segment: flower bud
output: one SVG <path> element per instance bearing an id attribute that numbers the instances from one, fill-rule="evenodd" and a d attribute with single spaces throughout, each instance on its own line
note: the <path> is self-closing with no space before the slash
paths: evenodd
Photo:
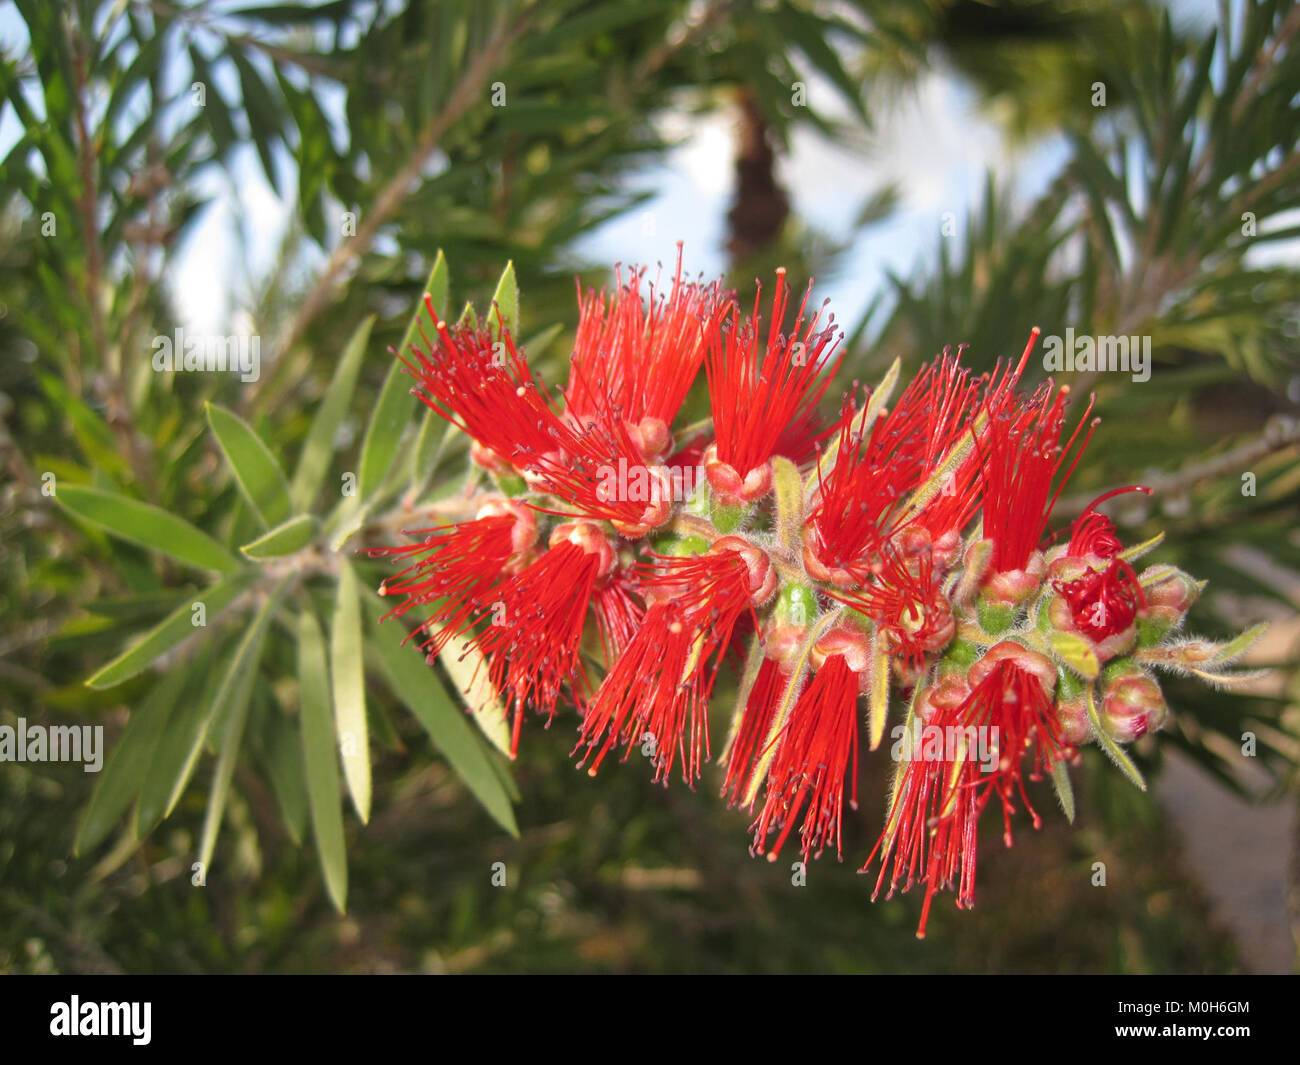
<path id="1" fill-rule="evenodd" d="M 815 671 L 821 668 L 829 657 L 836 655 L 843 657 L 850 670 L 860 675 L 866 675 L 870 668 L 870 638 L 860 629 L 847 626 L 836 626 L 822 636 L 812 648 L 810 654 L 810 664 Z"/>
<path id="2" fill-rule="evenodd" d="M 1079 747 L 1089 742 L 1092 737 L 1092 727 L 1085 700 L 1080 699 L 1058 701 L 1055 707 L 1057 719 L 1061 726 L 1064 739 L 1073 747 Z"/>
<path id="3" fill-rule="evenodd" d="M 1167 716 L 1167 707 L 1158 684 L 1144 672 L 1139 669 L 1122 673 L 1108 682 L 1103 693 L 1101 711 L 1101 719 L 1106 732 L 1119 743 L 1129 743 L 1151 731 L 1161 728 Z"/>
<path id="4" fill-rule="evenodd" d="M 1000 642 L 989 649 L 982 658 L 973 665 L 969 672 L 969 683 L 972 688 L 978 686 L 999 662 L 1007 659 L 1023 670 L 1038 678 L 1045 693 L 1050 697 L 1055 690 L 1058 677 L 1057 668 L 1049 658 L 1018 643 L 1009 640 Z"/>
<path id="5" fill-rule="evenodd" d="M 1192 577 L 1176 569 L 1167 578 L 1145 588 L 1146 608 L 1139 612 L 1138 622 L 1139 643 L 1145 647 L 1153 646 L 1171 631 L 1180 628 L 1188 611 L 1200 595 L 1200 586 Z"/>
<path id="6" fill-rule="evenodd" d="M 531 508 L 501 496 L 485 497 L 475 515 L 476 519 L 509 515 L 515 519 L 511 532 L 511 541 L 514 554 L 505 567 L 506 572 L 515 573 L 525 565 L 532 553 L 538 532 L 536 512 Z"/>
<path id="7" fill-rule="evenodd" d="M 554 547 L 566 541 L 574 544 L 590 554 L 596 555 L 600 561 L 598 576 L 603 577 L 613 571 L 616 559 L 616 552 L 606 533 L 594 522 L 582 520 L 560 524 L 553 530 L 549 539 L 549 546 Z"/>
<path id="8" fill-rule="evenodd" d="M 923 724 L 929 724 L 940 710 L 954 711 L 970 695 L 970 688 L 965 677 L 954 673 L 942 676 L 936 683 L 928 686 L 917 701 L 915 711 Z"/>
<path id="9" fill-rule="evenodd" d="M 741 556 L 748 566 L 749 578 L 749 589 L 755 605 L 761 605 L 770 599 L 775 592 L 778 584 L 778 576 L 769 556 L 763 550 L 741 538 L 729 536 L 716 540 L 708 553 L 715 554 L 732 552 Z"/>
<path id="10" fill-rule="evenodd" d="M 992 604 L 1011 607 L 1017 606 L 1032 596 L 1041 586 L 1046 570 L 1043 553 L 1035 551 L 1030 556 L 1024 569 L 987 573 L 983 582 L 982 597 Z"/>
<path id="11" fill-rule="evenodd" d="M 769 493 L 772 485 L 772 472 L 770 463 L 751 470 L 743 475 L 729 464 L 718 459 L 716 445 L 711 445 L 704 451 L 703 462 L 707 478 L 719 503 L 730 506 L 752 503 Z"/>

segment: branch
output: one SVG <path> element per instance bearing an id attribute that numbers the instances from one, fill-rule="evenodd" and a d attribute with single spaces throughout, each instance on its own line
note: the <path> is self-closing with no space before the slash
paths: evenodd
<path id="1" fill-rule="evenodd" d="M 427 123 L 405 164 L 380 192 L 355 234 L 340 243 L 302 302 L 296 316 L 283 333 L 272 350 L 279 355 L 287 352 L 303 335 L 308 326 L 329 303 L 342 274 L 362 255 L 369 250 L 381 227 L 388 222 L 418 187 L 424 167 L 448 129 L 467 112 L 477 99 L 482 85 L 507 48 L 523 31 L 529 18 L 526 11 L 511 28 L 505 29 L 503 16 L 498 15 L 491 38 L 462 75 L 443 108 Z"/>
<path id="2" fill-rule="evenodd" d="M 1300 443 L 1300 420 L 1283 415 L 1274 415 L 1260 434 L 1216 457 L 1192 464 L 1173 472 L 1152 474 L 1142 478 L 1143 484 L 1151 488 L 1154 496 L 1176 497 L 1199 481 L 1229 474 L 1238 474 L 1262 458 Z M 1060 516 L 1077 516 L 1092 500 L 1096 493 L 1081 493 L 1063 497 L 1053 510 Z"/>

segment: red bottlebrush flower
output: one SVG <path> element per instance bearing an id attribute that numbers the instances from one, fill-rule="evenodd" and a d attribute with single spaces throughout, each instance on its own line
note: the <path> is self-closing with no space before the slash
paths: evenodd
<path id="1" fill-rule="evenodd" d="M 780 701 L 791 681 L 791 676 L 776 659 L 765 655 L 741 712 L 735 736 L 723 758 L 726 774 L 721 792 L 731 806 L 742 804 L 750 792 L 757 766 L 764 754 Z"/>
<path id="2" fill-rule="evenodd" d="M 608 579 L 600 582 L 593 593 L 592 608 L 596 619 L 606 668 L 613 664 L 632 640 L 644 617 L 645 609 L 637 597 L 637 585 L 634 574 L 628 571 L 615 571 Z"/>
<path id="3" fill-rule="evenodd" d="M 916 755 L 901 768 L 884 831 L 861 871 L 866 872 L 878 853 L 882 856 L 880 872 L 871 899 L 877 899 L 892 857 L 893 867 L 887 899 L 892 897 L 902 879 L 902 891 L 907 892 L 919 877 L 927 885 L 916 937 L 924 939 L 932 897 L 942 886 L 956 887 L 958 909 L 973 906 L 977 860 L 977 823 L 986 798 L 978 793 L 979 764 L 959 753 L 950 757 L 944 746 L 939 757 L 930 759 Z M 936 714 L 929 726 L 945 730 L 951 726 L 951 710 Z"/>
<path id="4" fill-rule="evenodd" d="M 1056 391 L 1048 381 L 1019 407 L 998 412 L 990 418 L 984 456 L 984 537 L 993 542 L 990 576 L 1025 571 L 1046 530 L 1051 510 L 1090 440 L 1096 421 L 1091 422 L 1087 433 L 1053 492 L 1053 481 L 1073 449 L 1093 405 L 1091 401 L 1064 447 L 1060 446 L 1069 389 L 1065 385 Z"/>
<path id="5" fill-rule="evenodd" d="M 902 659 L 909 668 L 920 668 L 926 656 L 939 652 L 950 643 L 957 629 L 950 601 L 943 591 L 941 577 L 936 573 L 935 562 L 927 537 L 916 537 L 922 546 L 908 558 L 889 544 L 882 549 L 879 564 L 873 568 L 871 581 L 854 591 L 834 597 L 876 621 L 885 640 L 888 652 Z"/>
<path id="6" fill-rule="evenodd" d="M 864 582 L 873 558 L 905 525 L 919 523 L 936 542 L 968 522 L 978 502 L 977 464 L 969 460 L 956 470 L 945 488 L 920 515 L 903 515 L 902 504 L 928 478 L 967 432 L 977 409 L 979 384 L 959 364 L 958 358 L 947 353 L 919 373 L 900 397 L 894 408 L 878 417 L 865 440 L 867 404 L 857 413 L 847 397 L 842 412 L 836 464 L 819 485 L 806 536 L 805 562 L 813 576 L 827 581 L 838 571 L 840 585 Z"/>
<path id="7" fill-rule="evenodd" d="M 1057 670 L 1048 658 L 1006 641 L 990 649 L 969 671 L 969 694 L 955 707 L 950 700 L 940 700 L 926 725 L 936 741 L 923 740 L 901 769 L 885 828 L 863 870 L 880 854 L 882 863 L 873 898 L 879 894 L 892 856 L 891 896 L 902 882 L 906 892 L 919 874 L 927 888 L 917 935 L 924 938 L 931 902 L 938 889 L 957 887 L 959 909 L 974 905 L 978 818 L 990 798 L 996 794 L 1003 808 L 1005 844 L 1012 846 L 1011 821 L 1017 793 L 1038 829 L 1042 821 L 1024 793 L 1022 761 L 1032 749 L 1031 779 L 1038 779 L 1069 752 L 1053 706 Z"/>
<path id="8" fill-rule="evenodd" d="M 554 431 L 558 449 L 524 466 L 524 475 L 535 490 L 555 494 L 578 511 L 546 510 L 567 517 L 585 517 L 610 521 L 623 536 L 637 539 L 670 519 L 674 502 L 674 485 L 670 469 L 660 464 L 648 464 L 624 422 L 610 410 L 603 410 L 578 427 L 568 418 Z"/>
<path id="9" fill-rule="evenodd" d="M 402 360 L 416 384 L 413 392 L 428 407 L 476 441 L 475 458 L 488 467 L 505 461 L 519 468 L 556 447 L 552 433 L 558 422 L 546 392 L 534 381 L 508 330 L 502 329 L 499 337 L 480 324 L 449 326 L 435 313 L 431 298 L 426 296 L 425 307 L 435 326 L 438 344 L 434 347 L 420 326 L 425 351 L 412 346 L 416 364 Z"/>
<path id="10" fill-rule="evenodd" d="M 404 614 L 416 605 L 440 600 L 433 613 L 407 639 L 426 633 L 421 644 L 431 658 L 437 655 L 451 638 L 472 624 L 476 599 L 489 591 L 503 576 L 521 569 L 530 555 L 537 533 L 536 516 L 530 509 L 503 498 L 487 499 L 480 508 L 476 520 L 405 534 L 425 537 L 417 544 L 366 550 L 368 557 L 416 558 L 411 566 L 382 582 L 378 593 L 383 596 L 400 595 L 404 599 L 384 616 L 384 620 Z"/>
<path id="11" fill-rule="evenodd" d="M 1113 522 L 1105 515 L 1095 510 L 1100 504 L 1116 496 L 1130 492 L 1151 493 L 1149 488 L 1138 486 L 1129 486 L 1107 492 L 1093 500 L 1074 521 L 1066 555 L 1072 558 L 1085 558 L 1090 556 L 1105 559 L 1110 559 L 1121 552 L 1122 545 L 1115 534 Z"/>
<path id="12" fill-rule="evenodd" d="M 1129 564 L 1119 557 L 1122 548 L 1109 518 L 1094 509 L 1107 499 L 1129 491 L 1150 492 L 1135 485 L 1108 492 L 1094 500 L 1074 522 L 1070 541 L 1064 555 L 1054 560 L 1047 570 L 1051 585 L 1065 602 L 1053 601 L 1049 607 L 1049 617 L 1057 627 L 1082 633 L 1094 642 L 1103 660 L 1127 651 L 1137 633 L 1133 626 L 1139 612 L 1146 607 L 1147 601 L 1137 575 Z"/>
<path id="13" fill-rule="evenodd" d="M 851 782 L 851 806 L 856 809 L 858 748 L 857 704 L 861 686 L 859 652 L 831 653 L 815 672 L 776 739 L 777 749 L 767 776 L 764 804 L 753 826 L 755 853 L 763 853 L 769 833 L 780 830 L 767 855 L 770 861 L 776 860 L 802 809 L 804 812 L 799 840 L 805 861 L 832 842 L 842 858 L 842 820 L 845 777 Z M 855 633 L 850 641 L 861 639 Z"/>
<path id="14" fill-rule="evenodd" d="M 1073 627 L 1097 643 L 1125 632 L 1134 622 L 1140 609 L 1145 608 L 1146 600 L 1136 574 L 1128 562 L 1112 557 L 1102 570 L 1088 568 L 1081 576 L 1069 581 L 1053 581 L 1053 587 L 1068 601 Z"/>
<path id="15" fill-rule="evenodd" d="M 792 426 L 804 426 L 825 391 L 839 363 L 832 317 L 826 328 L 819 330 L 820 310 L 804 327 L 804 316 L 812 285 L 806 290 L 790 335 L 781 332 L 787 309 L 788 294 L 783 269 L 777 271 L 777 286 L 764 354 L 760 366 L 759 344 L 761 284 L 756 296 L 753 317 L 741 324 L 739 310 L 733 307 L 730 323 L 713 327 L 706 361 L 716 444 L 706 452 L 705 465 L 711 483 L 726 503 L 751 502 L 771 489 L 768 464 Z"/>
<path id="16" fill-rule="evenodd" d="M 530 703 L 551 721 L 564 682 L 586 686 L 578 651 L 597 580 L 613 571 L 614 551 L 604 533 L 593 523 L 580 522 L 557 527 L 550 537 L 550 548 L 526 569 L 490 592 L 493 602 L 480 595 L 476 604 L 490 623 L 475 636 L 472 643 L 487 659 L 491 683 L 513 706 L 511 754 L 516 754 L 524 709 Z"/>
<path id="17" fill-rule="evenodd" d="M 670 427 L 697 374 L 705 354 L 708 337 L 724 314 L 729 303 L 717 283 L 706 285 L 682 282 L 681 243 L 669 297 L 657 296 L 651 284 L 648 310 L 644 304 L 640 287 L 645 271 L 636 269 L 624 284 L 620 275 L 614 296 L 607 303 L 605 293 L 590 291 L 584 297 L 579 286 L 580 319 L 575 338 L 570 381 L 566 395 L 569 413 L 580 421 L 602 410 L 612 410 L 622 418 L 648 460 L 662 455 L 671 444 Z"/>
<path id="18" fill-rule="evenodd" d="M 1066 756 L 1069 749 L 1052 706 L 1058 672 L 1050 659 L 1008 640 L 993 647 L 969 670 L 972 693 L 959 712 L 959 724 L 964 728 L 985 726 L 991 736 L 997 727 L 998 766 L 983 786 L 999 795 L 1004 811 L 1004 841 L 1008 847 L 1012 844 L 1010 817 L 1015 811 L 1014 793 L 1018 792 L 1037 830 L 1042 823 L 1023 788 L 1022 761 L 1026 751 L 1032 750 L 1031 780 L 1037 780 Z"/>
<path id="19" fill-rule="evenodd" d="M 600 686 L 584 714 L 581 737 L 575 749 L 587 747 L 580 765 L 592 758 L 588 773 L 594 776 L 607 753 L 617 743 L 625 744 L 628 753 L 647 736 L 653 736 L 656 770 L 654 780 L 666 782 L 678 753 L 682 757 L 683 778 L 692 785 L 709 750 L 707 703 L 721 659 L 740 615 L 773 594 L 777 577 L 764 553 L 735 538 L 723 538 L 705 555 L 687 558 L 660 558 L 656 566 L 642 567 L 641 589 L 649 602 L 642 624 Z"/>

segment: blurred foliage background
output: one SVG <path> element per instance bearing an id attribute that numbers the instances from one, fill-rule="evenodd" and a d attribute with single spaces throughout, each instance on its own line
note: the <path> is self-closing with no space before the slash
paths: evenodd
<path id="1" fill-rule="evenodd" d="M 403 507 L 451 495 L 465 472 L 464 444 L 419 417 L 392 359 L 426 286 L 448 312 L 519 294 L 520 333 L 543 376 L 564 362 L 577 311 L 572 278 L 607 284 L 610 264 L 585 261 L 582 241 L 647 198 L 631 178 L 668 155 L 666 118 L 734 120 L 727 278 L 743 298 L 778 263 L 795 278 L 842 269 L 856 233 L 820 233 L 793 210 L 779 170 L 800 130 L 852 144 L 927 72 L 943 64 L 1018 143 L 1064 136 L 1069 151 L 1042 195 L 1024 202 L 991 178 L 957 238 L 938 234 L 909 276 L 889 276 L 848 331 L 845 383 L 962 343 L 977 370 L 1021 349 L 1028 330 L 1152 337 L 1153 376 L 1064 374 L 1106 416 L 1061 517 L 1105 487 L 1147 482 L 1157 494 L 1119 513 L 1126 540 L 1168 533 L 1158 556 L 1212 582 L 1192 616 L 1197 631 L 1218 638 L 1262 618 L 1278 622 L 1270 682 L 1246 696 L 1169 683 L 1174 722 L 1136 754 L 1156 774 L 1163 748 L 1180 747 L 1230 790 L 1245 792 L 1240 736 L 1257 735 L 1252 797 L 1296 796 L 1300 746 L 1295 616 L 1300 564 L 1297 407 L 1300 202 L 1300 8 L 1279 2 L 1225 3 L 1211 34 L 1176 25 L 1160 4 L 1082 0 L 532 0 L 347 0 L 287 5 L 119 0 L 18 0 L 14 18 L 30 43 L 0 61 L 0 102 L 14 135 L 0 164 L 0 464 L 0 723 L 103 724 L 115 754 L 99 776 L 65 765 L 0 765 L 0 971 L 1232 971 L 1243 963 L 1187 870 L 1160 808 L 1089 754 L 1077 780 L 1079 824 L 1067 827 L 1044 792 L 1045 829 L 988 849 L 976 911 L 939 907 L 926 944 L 912 938 L 919 898 L 872 904 L 855 862 L 820 861 L 797 888 L 788 869 L 747 857 L 744 815 L 724 811 L 709 787 L 658 789 L 631 763 L 592 781 L 571 767 L 567 721 L 526 733 L 521 759 L 509 768 L 458 707 L 454 681 L 373 622 L 380 569 L 352 551 L 423 523 Z M 269 269 L 245 279 L 229 332 L 261 339 L 261 377 L 153 373 L 154 340 L 178 326 L 174 261 L 223 176 L 248 152 L 296 211 Z M 898 190 L 882 184 L 860 205 L 859 229 L 890 219 Z M 339 767 L 330 708 L 370 736 Z M 866 855 L 879 821 L 868 804 L 845 854 Z M 883 795 L 884 766 L 867 765 L 862 794 Z M 814 78 L 834 91 L 816 108 L 798 88 Z M 1107 862 L 1110 888 L 1090 886 L 1096 860 Z M 189 625 L 193 600 L 208 604 L 207 627 Z"/>

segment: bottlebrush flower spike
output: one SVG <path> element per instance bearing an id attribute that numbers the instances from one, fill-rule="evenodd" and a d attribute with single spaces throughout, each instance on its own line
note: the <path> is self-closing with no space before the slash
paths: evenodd
<path id="1" fill-rule="evenodd" d="M 983 536 L 992 543 L 991 565 L 985 588 L 999 602 L 1018 603 L 1040 585 L 1042 562 L 1035 554 L 1047 528 L 1051 510 L 1087 446 L 1097 422 L 1089 423 L 1088 431 L 1077 451 L 1070 455 L 1093 405 L 1091 400 L 1066 444 L 1061 448 L 1060 441 L 1065 421 L 1068 386 L 1054 389 L 1050 381 L 1039 388 L 1027 402 L 991 417 L 984 467 Z M 1068 457 L 1071 463 L 1059 480 L 1056 476 Z"/>
<path id="2" fill-rule="evenodd" d="M 947 353 L 925 368 L 905 390 L 892 410 L 866 424 L 873 409 L 869 403 L 856 412 L 847 397 L 840 419 L 836 462 L 829 474 L 819 482 L 805 537 L 805 564 L 814 575 L 844 587 L 864 584 L 888 541 L 909 523 L 924 529 L 932 542 L 944 540 L 964 527 L 978 503 L 978 461 L 968 460 L 953 471 L 945 489 L 919 514 L 904 514 L 903 504 L 923 484 L 968 433 L 977 409 L 979 382 L 973 381 L 955 356 Z M 956 535 L 948 546 L 956 549 Z"/>
<path id="3" fill-rule="evenodd" d="M 619 275 L 614 295 L 607 303 L 605 292 L 579 292 L 580 318 L 575 338 L 569 386 L 566 392 L 568 412 L 581 422 L 605 409 L 621 416 L 648 461 L 665 455 L 671 445 L 670 427 L 701 367 L 709 338 L 730 304 L 718 282 L 706 285 L 682 281 L 682 248 L 679 242 L 676 268 L 668 296 L 657 295 L 651 284 L 648 309 L 640 292 L 645 270 L 633 270 L 625 284 Z"/>
<path id="4" fill-rule="evenodd" d="M 770 461 L 790 429 L 802 430 L 839 364 L 833 318 L 820 330 L 821 310 L 804 325 L 811 284 L 805 292 L 789 335 L 782 332 L 789 299 L 784 269 L 777 271 L 776 291 L 761 359 L 759 334 L 761 283 L 755 298 L 753 318 L 742 323 L 739 310 L 733 306 L 730 321 L 713 327 L 706 365 L 716 443 L 705 455 L 705 467 L 711 486 L 725 504 L 749 503 L 765 495 L 771 489 Z"/>
<path id="5" fill-rule="evenodd" d="M 520 570 L 529 558 L 538 533 L 535 512 L 502 497 L 486 497 L 475 520 L 404 535 L 423 535 L 421 542 L 404 546 L 370 549 L 364 552 L 371 557 L 414 558 L 418 561 L 380 584 L 380 596 L 400 595 L 403 600 L 384 615 L 384 619 L 403 615 L 418 604 L 433 602 L 437 605 L 412 636 L 425 633 L 421 645 L 432 660 L 456 634 L 464 631 L 473 621 L 476 603 L 506 575 Z"/>
<path id="6" fill-rule="evenodd" d="M 436 329 L 437 344 L 431 344 L 421 324 L 420 333 L 424 348 L 412 347 L 413 362 L 401 359 L 417 385 L 413 390 L 422 403 L 467 434 L 477 443 L 475 458 L 488 469 L 501 469 L 512 463 L 517 468 L 553 450 L 556 419 L 548 394 L 535 382 L 508 329 L 501 328 L 499 336 L 478 322 L 451 326 L 438 317 L 430 297 L 425 297 L 425 308 Z"/>
<path id="7" fill-rule="evenodd" d="M 1037 829 L 1042 821 L 1025 794 L 1022 762 L 1031 753 L 1031 779 L 1038 779 L 1066 756 L 1068 748 L 1053 710 L 1056 668 L 1050 659 L 1009 641 L 991 648 L 969 671 L 967 696 L 954 704 L 950 697 L 939 702 L 932 718 L 926 724 L 931 731 L 909 753 L 885 828 L 867 866 L 879 851 L 882 864 L 875 892 L 880 891 L 891 856 L 894 861 L 891 895 L 905 872 L 904 891 L 911 887 L 919 869 L 926 891 L 917 936 L 923 939 L 934 893 L 958 881 L 958 907 L 974 905 L 978 818 L 991 796 L 997 796 L 1003 808 L 1005 845 L 1012 846 L 1011 820 L 1018 794 Z"/>
<path id="8" fill-rule="evenodd" d="M 832 842 L 842 857 L 843 794 L 846 777 L 850 785 L 850 807 L 857 808 L 858 741 L 857 698 L 866 685 L 870 656 L 862 633 L 842 627 L 829 632 L 814 649 L 815 671 L 774 742 L 777 750 L 765 783 L 765 802 L 753 826 L 755 852 L 775 862 L 787 838 L 803 811 L 799 845 L 805 860 Z M 769 849 L 766 838 L 774 831 L 778 834 Z"/>
<path id="9" fill-rule="evenodd" d="M 579 763 L 593 776 L 615 746 L 653 758 L 653 779 L 667 784 L 675 765 L 692 786 L 710 753 L 710 699 L 742 638 L 751 647 L 724 755 L 719 789 L 729 804 L 751 811 L 752 850 L 774 859 L 795 833 L 804 858 L 844 845 L 844 813 L 856 805 L 862 703 L 871 750 L 882 742 L 892 689 L 907 700 L 908 726 L 894 729 L 895 776 L 882 832 L 863 869 L 880 859 L 874 894 L 924 884 L 918 933 L 925 935 L 935 894 L 953 888 L 959 909 L 975 903 L 978 819 L 991 801 L 1001 807 L 1006 844 L 1021 806 L 1039 824 L 1026 783 L 1049 774 L 1068 817 L 1074 816 L 1067 769 L 1079 745 L 1093 742 L 1140 788 L 1146 784 L 1122 746 L 1160 728 L 1169 713 L 1153 670 L 1166 669 L 1222 686 L 1252 675 L 1228 671 L 1263 630 L 1260 626 L 1222 645 L 1179 634 L 1204 584 L 1167 565 L 1136 572 L 1131 563 L 1160 538 L 1126 550 L 1099 506 L 1117 492 L 1102 494 L 1075 520 L 1067 543 L 1046 549 L 1053 508 L 1096 428 L 1089 403 L 1067 434 L 1069 390 L 1046 382 L 1026 397 L 1020 386 L 1038 331 L 1017 359 L 975 377 L 948 351 L 921 370 L 890 407 L 898 364 L 860 406 L 848 395 L 820 457 L 817 407 L 839 362 L 832 320 L 808 319 L 806 292 L 788 334 L 786 277 L 780 271 L 769 321 L 745 317 L 719 286 L 683 282 L 680 257 L 666 295 L 634 270 L 610 295 L 579 292 L 581 314 L 567 385 L 548 394 L 505 329 L 441 322 L 428 306 L 437 337 L 405 361 L 422 402 L 473 437 L 471 454 L 513 498 L 476 491 L 477 477 L 452 507 L 468 506 L 473 520 L 422 530 L 416 543 L 370 551 L 404 565 L 380 590 L 401 599 L 386 618 L 428 610 L 414 634 L 434 662 L 453 636 L 463 637 L 508 718 L 513 753 L 526 715 L 553 719 L 567 702 L 577 711 Z M 673 425 L 704 362 L 713 424 Z"/>
<path id="10" fill-rule="evenodd" d="M 490 616 L 490 622 L 472 640 L 489 664 L 490 679 L 496 690 L 510 693 L 514 716 L 511 738 L 511 753 L 516 755 L 524 710 L 529 703 L 551 723 L 563 684 L 577 684 L 584 691 L 588 684 L 577 652 L 597 581 L 612 574 L 616 552 L 603 531 L 590 521 L 559 525 L 550 536 L 550 549 L 518 574 L 487 594 L 476 597 L 481 616 Z"/>
<path id="11" fill-rule="evenodd" d="M 777 580 L 765 553 L 736 538 L 722 538 L 706 554 L 692 558 L 663 558 L 643 571 L 641 590 L 650 602 L 641 627 L 604 680 L 584 716 L 579 747 L 587 747 L 581 765 L 591 758 L 589 773 L 594 776 L 609 749 L 623 743 L 629 752 L 649 736 L 656 768 L 655 779 L 665 782 L 680 751 L 684 780 L 695 781 L 709 750 L 707 700 L 733 629 L 743 612 L 771 597 Z"/>

